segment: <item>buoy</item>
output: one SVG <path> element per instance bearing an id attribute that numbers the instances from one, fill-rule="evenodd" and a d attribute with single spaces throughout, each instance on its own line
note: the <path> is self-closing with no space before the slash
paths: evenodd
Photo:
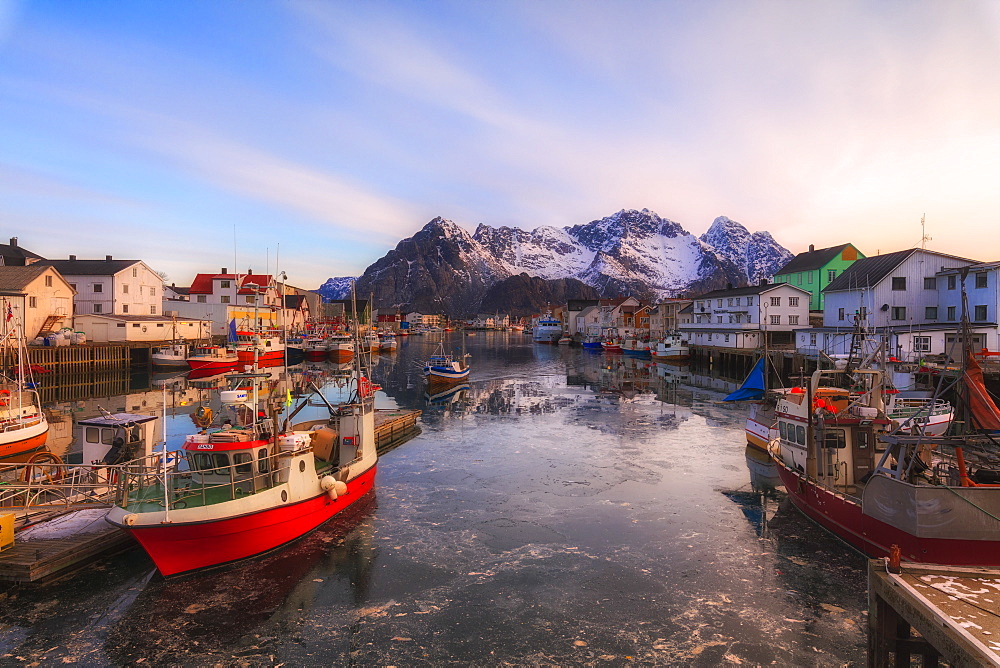
<path id="1" fill-rule="evenodd" d="M 126 525 L 130 526 L 134 525 L 137 519 L 137 514 L 128 514 L 123 517 L 123 521 Z"/>
<path id="2" fill-rule="evenodd" d="M 328 491 L 334 487 L 336 480 L 331 476 L 328 475 L 323 477 L 320 481 L 321 487 L 324 491 Z"/>
<path id="3" fill-rule="evenodd" d="M 333 489 L 338 496 L 346 494 L 348 490 L 346 483 L 341 481 L 335 481 Z"/>

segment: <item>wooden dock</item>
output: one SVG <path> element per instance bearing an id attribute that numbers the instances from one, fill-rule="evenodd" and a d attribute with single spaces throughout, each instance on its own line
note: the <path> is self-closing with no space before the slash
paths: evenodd
<path id="1" fill-rule="evenodd" d="M 421 414 L 421 410 L 385 409 L 376 409 L 375 418 L 375 436 L 377 452 L 381 455 L 397 447 L 420 433 L 420 429 L 416 422 Z"/>
<path id="2" fill-rule="evenodd" d="M 73 570 L 88 564 L 101 557 L 117 553 L 137 545 L 132 537 L 124 531 L 105 522 L 102 515 L 107 513 L 107 508 L 85 511 L 91 515 L 82 515 L 89 527 L 83 532 L 60 531 L 52 527 L 38 533 L 37 537 L 30 536 L 31 528 L 17 535 L 13 546 L 0 552 L 0 581 L 15 582 L 34 582 Z M 75 512 L 65 516 L 67 525 Z M 58 518 L 50 523 L 57 523 L 63 518 Z"/>
<path id="3" fill-rule="evenodd" d="M 869 588 L 869 667 L 881 668 L 887 666 L 911 666 L 911 657 L 921 656 L 921 666 L 938 666 L 942 658 L 950 666 L 1000 666 L 1000 570 L 951 567 L 920 564 L 903 564 L 898 574 L 888 572 L 884 559 L 869 560 L 868 574 Z"/>

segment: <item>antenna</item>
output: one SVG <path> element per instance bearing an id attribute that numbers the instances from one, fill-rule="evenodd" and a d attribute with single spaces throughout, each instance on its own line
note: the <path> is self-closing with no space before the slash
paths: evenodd
<path id="1" fill-rule="evenodd" d="M 934 239 L 926 234 L 925 225 L 925 214 L 922 214 L 921 221 L 922 234 L 921 243 L 921 249 L 924 250 L 926 249 L 926 242 Z"/>

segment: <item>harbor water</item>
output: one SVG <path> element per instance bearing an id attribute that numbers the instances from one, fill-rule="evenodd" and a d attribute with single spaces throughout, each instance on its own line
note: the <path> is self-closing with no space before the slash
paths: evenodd
<path id="1" fill-rule="evenodd" d="M 861 665 L 865 662 L 866 622 L 865 559 L 800 516 L 781 494 L 761 493 L 750 482 L 743 431 L 744 407 L 721 402 L 731 385 L 691 375 L 682 367 L 531 342 L 529 334 L 483 332 L 471 337 L 454 334 L 403 337 L 398 352 L 377 357 L 372 377 L 381 385 L 376 406 L 420 409 L 422 432 L 380 458 L 374 494 L 318 530 L 280 550 L 239 564 L 171 579 L 163 579 L 140 549 L 101 560 L 54 582 L 30 585 L 0 584 L 0 662 L 5 664 L 364 665 Z M 166 442 L 175 448 L 192 429 L 191 380 L 167 376 L 146 393 L 167 400 Z M 472 372 L 466 385 L 428 394 L 420 366 L 443 339 L 448 352 L 469 351 Z M 335 400 L 344 391 L 333 364 L 306 365 L 298 373 L 325 383 L 323 391 Z"/>

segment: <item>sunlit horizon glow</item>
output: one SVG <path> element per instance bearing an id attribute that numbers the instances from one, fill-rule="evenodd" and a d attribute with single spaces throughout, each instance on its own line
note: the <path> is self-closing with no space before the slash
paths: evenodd
<path id="1" fill-rule="evenodd" d="M 183 286 L 197 273 L 231 267 L 286 271 L 292 284 L 313 289 L 329 276 L 355 275 L 437 215 L 473 230 L 478 223 L 524 227 L 576 225 L 629 209 L 647 208 L 700 236 L 717 216 L 727 216 L 754 231 L 766 230 L 793 252 L 851 242 L 869 255 L 918 246 L 925 214 L 930 249 L 985 261 L 1000 260 L 1000 191 L 1000 4 L 989 2 L 613 2 L 554 0 L 543 2 L 231 2 L 171 3 L 92 0 L 85 3 L 0 0 L 0 214 L 6 234 L 42 256 L 139 258 Z"/>

